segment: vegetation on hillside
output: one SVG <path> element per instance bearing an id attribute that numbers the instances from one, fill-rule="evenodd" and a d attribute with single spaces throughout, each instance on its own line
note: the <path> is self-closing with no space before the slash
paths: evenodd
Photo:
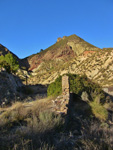
<path id="1" fill-rule="evenodd" d="M 97 118 L 102 121 L 102 120 L 106 121 L 108 118 L 108 110 L 107 112 L 106 108 L 104 108 L 102 104 L 101 105 L 98 101 L 97 102 L 95 97 L 94 101 L 90 102 L 89 105 L 91 106 L 92 110 L 92 112 L 95 116 Z"/>
<path id="2" fill-rule="evenodd" d="M 77 39 L 79 39 L 82 45 L 83 43 L 83 46 L 94 47 L 96 47 L 91 44 L 87 42 L 86 42 L 81 38 L 74 34 L 73 35 L 67 36 L 64 38 L 63 38 L 59 41 L 54 44 L 46 49 L 42 51 L 39 52 L 41 53 L 34 54 L 28 57 L 28 58 L 32 58 L 33 56 L 38 54 L 39 55 L 43 55 L 48 51 L 55 50 L 59 48 L 64 48 L 62 47 L 66 46 L 69 41 L 73 41 Z"/>
<path id="3" fill-rule="evenodd" d="M 69 36 L 68 36 L 63 39 L 62 39 L 58 42 L 57 42 L 53 45 L 46 49 L 45 51 L 56 49 L 62 47 L 68 43 L 66 42 L 77 40 L 75 39 L 79 39 L 81 43 L 82 42 L 86 42 L 84 40 L 74 34 Z M 87 46 L 94 47 L 96 47 L 91 44 L 87 42 L 86 41 Z"/>
<path id="4" fill-rule="evenodd" d="M 19 64 L 16 58 L 17 57 L 15 57 L 10 53 L 6 54 L 5 56 L 1 55 L 0 58 L 0 68 L 5 68 L 5 70 L 9 73 L 16 73 L 19 68 Z"/>
<path id="5" fill-rule="evenodd" d="M 56 81 L 52 83 L 48 86 L 47 93 L 48 96 L 57 96 L 61 94 L 62 92 L 62 77 L 61 76 L 55 80 Z"/>
<path id="6" fill-rule="evenodd" d="M 88 79 L 86 75 L 80 76 L 81 75 L 70 74 L 66 74 L 69 76 L 70 88 L 70 92 L 73 93 L 77 94 L 81 96 L 82 92 L 85 91 L 89 94 L 91 99 L 95 98 L 96 95 L 100 94 L 100 98 L 104 99 L 102 98 L 104 98 L 104 93 L 99 85 L 95 83 L 91 82 L 92 81 Z M 52 83 L 48 86 L 47 95 L 50 96 L 56 96 L 60 94 L 61 94 L 62 90 L 62 79 L 61 79 L 62 77 L 61 76 L 59 77 L 55 80 L 56 81 Z"/>

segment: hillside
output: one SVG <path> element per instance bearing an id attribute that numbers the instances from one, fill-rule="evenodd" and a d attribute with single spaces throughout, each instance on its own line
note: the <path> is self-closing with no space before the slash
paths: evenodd
<path id="1" fill-rule="evenodd" d="M 19 58 L 7 48 L 1 44 L 0 45 L 0 55 L 4 55 L 3 56 L 9 53 L 13 54 L 13 56 L 17 58 L 18 62 L 19 60 Z"/>
<path id="2" fill-rule="evenodd" d="M 113 72 L 113 68 L 112 64 L 113 60 L 113 48 L 105 48 L 101 49 L 94 46 L 85 41 L 79 37 L 75 35 L 72 35 L 67 37 L 65 36 L 62 38 L 58 38 L 56 43 L 45 50 L 38 53 L 30 56 L 22 60 L 21 60 L 26 66 L 31 73 L 30 77 L 28 80 L 29 84 L 39 84 L 37 83 L 44 84 L 49 84 L 55 80 L 58 76 L 66 73 L 81 74 L 86 74 L 89 78 L 103 86 L 108 86 L 108 87 L 113 85 L 113 75 L 112 77 Z"/>
<path id="3" fill-rule="evenodd" d="M 49 84 L 55 80 L 59 75 L 62 75 L 66 73 L 81 74 L 86 74 L 88 78 L 89 78 L 95 82 L 99 83 L 100 85 L 104 87 L 108 87 L 113 86 L 113 75 L 112 77 L 113 71 L 113 65 L 112 67 L 113 59 L 113 48 L 105 48 L 101 49 L 94 46 L 75 35 L 70 35 L 72 36 L 65 36 L 62 38 L 58 38 L 56 43 L 48 48 L 44 50 L 43 50 L 39 53 L 30 56 L 24 59 L 20 59 L 15 55 L 12 53 L 17 59 L 19 63 L 20 67 L 20 68 L 17 74 L 24 82 L 26 74 L 28 77 L 28 84 L 34 84 L 32 85 L 39 84 Z M 0 44 L 0 55 L 4 55 L 10 52 L 11 53 L 7 48 Z"/>
<path id="4" fill-rule="evenodd" d="M 96 51 L 94 50 L 99 50 L 99 48 L 97 48 L 94 46 L 86 42 L 82 39 L 79 37 L 75 35 L 70 35 L 72 36 L 65 36 L 62 38 L 58 38 L 56 43 L 43 51 L 41 51 L 41 52 L 30 56 L 23 60 L 24 62 L 25 60 L 29 62 L 29 66 L 30 64 L 29 70 L 33 71 L 37 69 L 41 63 L 47 61 L 51 60 L 59 62 L 64 61 L 64 62 L 68 61 L 73 58 L 76 57 L 82 53 L 87 50 L 91 50 Z"/>

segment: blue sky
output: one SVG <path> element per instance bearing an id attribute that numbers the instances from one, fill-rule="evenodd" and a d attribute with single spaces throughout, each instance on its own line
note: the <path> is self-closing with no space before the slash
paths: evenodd
<path id="1" fill-rule="evenodd" d="M 0 0 L 0 43 L 5 46 L 19 57 L 19 58 L 23 58 L 40 51 L 40 49 L 45 49 L 55 43 L 58 37 L 69 36 L 67 35 L 75 34 L 79 36 L 88 42 L 96 46 L 101 48 L 106 47 L 113 47 L 113 0 L 93 0 L 95 1 L 89 0 Z"/>

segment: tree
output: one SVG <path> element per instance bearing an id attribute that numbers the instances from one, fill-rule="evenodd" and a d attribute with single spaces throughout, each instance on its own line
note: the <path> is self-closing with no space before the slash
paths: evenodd
<path id="1" fill-rule="evenodd" d="M 19 64 L 16 58 L 17 57 L 15 57 L 10 53 L 9 53 L 4 56 L 0 56 L 0 65 L 1 69 L 2 67 L 6 69 L 7 72 L 12 73 L 16 73 L 19 68 Z"/>
<path id="2" fill-rule="evenodd" d="M 44 51 L 45 50 L 41 49 L 40 52 Z"/>

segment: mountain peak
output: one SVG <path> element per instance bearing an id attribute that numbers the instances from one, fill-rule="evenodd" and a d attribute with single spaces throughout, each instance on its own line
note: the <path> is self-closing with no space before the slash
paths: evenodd
<path id="1" fill-rule="evenodd" d="M 57 38 L 57 42 L 61 41 L 62 40 L 73 40 L 79 38 L 77 39 L 82 39 L 80 37 L 74 34 L 73 34 L 69 36 L 64 36 L 61 38 L 62 37 Z"/>

